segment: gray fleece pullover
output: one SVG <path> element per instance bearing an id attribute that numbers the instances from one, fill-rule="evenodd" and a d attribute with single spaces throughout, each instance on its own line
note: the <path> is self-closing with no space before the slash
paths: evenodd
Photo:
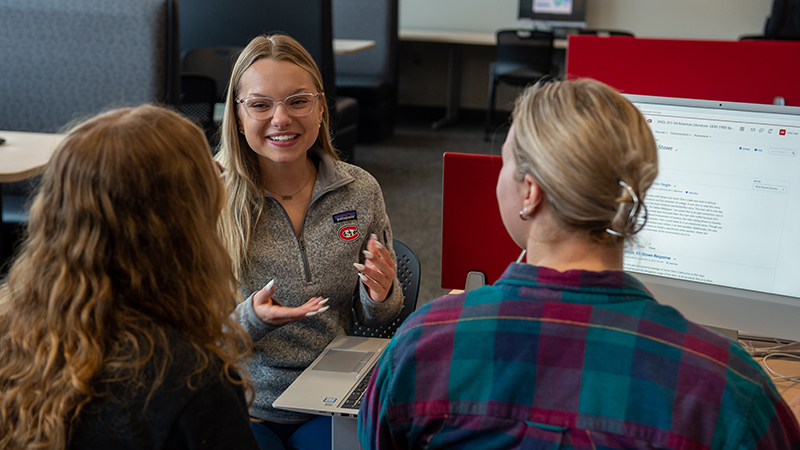
<path id="1" fill-rule="evenodd" d="M 402 309 L 402 290 L 396 278 L 386 300 L 380 303 L 371 300 L 352 263 L 364 262 L 363 253 L 370 235 L 374 232 L 395 258 L 392 243 L 392 234 L 380 187 L 374 178 L 363 169 L 331 158 L 320 151 L 312 149 L 312 158 L 318 166 L 318 174 L 312 195 L 312 200 L 303 222 L 300 237 L 295 233 L 288 215 L 280 204 L 265 191 L 265 211 L 256 227 L 247 254 L 249 261 L 240 281 L 246 300 L 237 307 L 237 317 L 254 341 L 254 358 L 245 365 L 255 386 L 256 396 L 251 411 L 251 416 L 279 423 L 295 423 L 307 420 L 314 416 L 272 408 L 272 403 L 321 352 L 334 337 L 352 333 L 354 309 L 360 323 L 369 326 L 376 326 L 392 321 Z M 297 307 L 316 296 L 330 298 L 328 311 L 279 327 L 267 326 L 253 312 L 252 295 L 273 279 L 276 290 L 272 297 L 288 307 Z"/>

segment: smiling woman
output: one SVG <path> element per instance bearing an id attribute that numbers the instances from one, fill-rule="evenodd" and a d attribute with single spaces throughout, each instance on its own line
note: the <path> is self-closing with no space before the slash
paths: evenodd
<path id="1" fill-rule="evenodd" d="M 282 448 L 283 444 L 309 449 L 330 447 L 330 420 L 272 408 L 272 403 L 319 354 L 334 337 L 352 333 L 354 312 L 360 323 L 373 327 L 394 320 L 402 306 L 402 291 L 396 279 L 392 236 L 381 191 L 375 179 L 362 169 L 340 161 L 332 145 L 328 127 L 328 109 L 319 70 L 307 52 L 293 39 L 284 35 L 258 36 L 243 50 L 233 69 L 227 94 L 218 161 L 225 167 L 225 198 L 220 227 L 246 300 L 236 309 L 240 322 L 253 338 L 255 357 L 246 367 L 257 390 L 251 413 L 255 420 L 253 428 L 263 448 Z"/>

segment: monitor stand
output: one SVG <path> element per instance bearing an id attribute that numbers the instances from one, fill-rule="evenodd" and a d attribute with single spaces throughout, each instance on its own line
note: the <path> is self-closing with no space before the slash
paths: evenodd
<path id="1" fill-rule="evenodd" d="M 718 333 L 738 343 L 739 336 L 739 332 L 737 330 L 733 330 L 725 328 L 715 327 L 707 325 L 704 325 L 705 327 Z"/>

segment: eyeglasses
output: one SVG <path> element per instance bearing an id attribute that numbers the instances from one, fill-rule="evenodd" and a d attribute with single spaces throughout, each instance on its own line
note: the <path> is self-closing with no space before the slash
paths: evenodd
<path id="1" fill-rule="evenodd" d="M 321 93 L 303 93 L 291 95 L 282 100 L 278 100 L 268 97 L 251 97 L 243 99 L 238 99 L 234 102 L 244 104 L 246 113 L 254 120 L 267 120 L 273 117 L 278 105 L 283 103 L 286 113 L 293 117 L 305 117 L 312 113 L 315 107 L 316 101 L 320 94 Z"/>

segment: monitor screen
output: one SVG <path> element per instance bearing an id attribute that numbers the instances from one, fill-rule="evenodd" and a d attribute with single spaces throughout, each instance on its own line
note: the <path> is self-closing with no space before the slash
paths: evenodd
<path id="1" fill-rule="evenodd" d="M 519 0 L 519 7 L 518 18 L 521 20 L 530 20 L 543 23 L 546 25 L 558 27 L 560 26 L 581 28 L 586 26 L 586 0 Z"/>
<path id="2" fill-rule="evenodd" d="M 690 319 L 702 324 L 753 334 L 800 340 L 800 247 L 800 108 L 638 96 L 630 98 L 645 116 L 657 142 L 660 173 L 646 195 L 648 218 L 644 229 L 625 250 L 624 268 L 643 281 L 660 302 L 674 306 Z"/>

